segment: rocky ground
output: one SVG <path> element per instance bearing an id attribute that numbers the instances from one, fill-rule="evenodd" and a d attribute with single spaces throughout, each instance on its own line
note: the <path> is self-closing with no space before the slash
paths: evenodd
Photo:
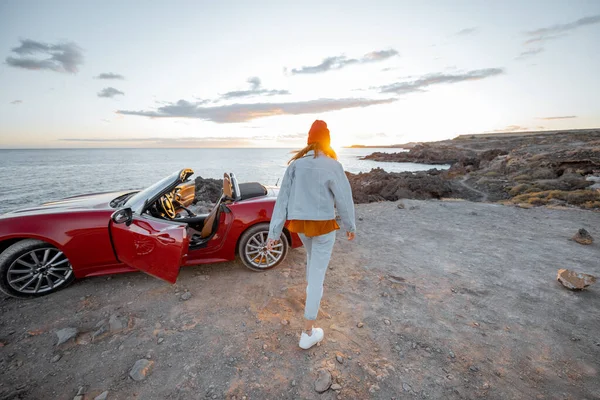
<path id="1" fill-rule="evenodd" d="M 568 290 L 555 281 L 559 267 L 600 276 L 598 241 L 584 246 L 569 239 L 582 227 L 597 239 L 600 235 L 600 213 L 575 209 L 524 208 L 462 201 L 406 200 L 400 202 L 379 202 L 357 205 L 358 235 L 353 243 L 339 235 L 326 281 L 319 321 L 327 336 L 321 345 L 306 352 L 298 348 L 304 297 L 304 249 L 293 250 L 283 265 L 265 273 L 250 272 L 239 262 L 184 268 L 175 286 L 138 273 L 84 279 L 53 295 L 31 300 L 0 298 L 0 399 L 93 399 L 103 395 L 110 399 L 558 399 L 600 399 L 600 285 L 578 292 Z"/>
<path id="2" fill-rule="evenodd" d="M 600 209 L 600 130 L 588 130 L 460 136 L 452 140 L 410 145 L 410 151 L 394 153 L 374 153 L 364 158 L 379 161 L 414 162 L 432 164 L 451 164 L 451 169 L 442 172 L 435 170 L 416 174 L 408 173 L 396 174 L 375 170 L 369 173 L 350 177 L 358 201 L 392 200 L 405 197 L 418 199 L 425 198 L 456 197 L 477 201 L 504 201 L 529 207 L 542 205 L 569 206 L 592 209 Z M 372 190 L 382 180 L 388 182 L 386 189 L 372 195 L 363 196 L 363 192 Z"/>

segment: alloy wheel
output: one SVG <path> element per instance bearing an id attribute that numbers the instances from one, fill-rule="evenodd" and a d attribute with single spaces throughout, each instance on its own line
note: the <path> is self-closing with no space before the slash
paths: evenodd
<path id="1" fill-rule="evenodd" d="M 267 244 L 268 232 L 262 231 L 253 235 L 248 241 L 245 247 L 245 253 L 250 263 L 257 268 L 267 268 L 278 262 L 283 255 L 283 248 L 284 244 L 280 241 L 274 245 L 270 251 L 266 249 Z"/>
<path id="2" fill-rule="evenodd" d="M 41 294 L 58 288 L 68 282 L 73 273 L 72 267 L 69 261 L 62 251 L 51 247 L 32 250 L 22 255 L 11 264 L 7 272 L 7 281 L 11 288 L 20 293 L 27 294 Z"/>

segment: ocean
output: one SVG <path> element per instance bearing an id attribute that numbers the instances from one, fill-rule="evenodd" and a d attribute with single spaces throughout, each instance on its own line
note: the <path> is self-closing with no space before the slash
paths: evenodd
<path id="1" fill-rule="evenodd" d="M 46 149 L 0 150 L 0 214 L 19 208 L 38 204 L 80 194 L 144 188 L 173 172 L 183 168 L 192 168 L 196 175 L 205 178 L 222 178 L 224 172 L 234 172 L 240 182 L 256 181 L 268 185 L 275 185 L 283 176 L 292 149 L 219 148 L 215 149 Z M 410 163 L 376 162 L 357 158 L 376 151 L 389 152 L 402 151 L 398 149 L 360 149 L 344 148 L 338 151 L 338 156 L 346 171 L 354 173 L 365 172 L 378 167 L 390 172 L 416 171 L 445 167 Z"/>

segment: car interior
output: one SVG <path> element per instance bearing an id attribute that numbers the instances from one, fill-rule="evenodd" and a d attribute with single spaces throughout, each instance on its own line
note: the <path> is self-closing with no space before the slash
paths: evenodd
<path id="1" fill-rule="evenodd" d="M 267 195 L 267 189 L 258 182 L 251 182 L 238 184 L 233 173 L 224 173 L 222 194 L 209 213 L 195 214 L 190 210 L 190 206 L 196 203 L 195 195 L 196 189 L 194 180 L 188 180 L 179 185 L 172 191 L 159 198 L 148 210 L 151 215 L 158 218 L 187 223 L 191 231 L 190 247 L 199 248 L 205 246 L 217 230 L 221 212 L 230 212 L 225 205 L 234 202 Z M 237 187 L 239 194 L 235 193 Z"/>

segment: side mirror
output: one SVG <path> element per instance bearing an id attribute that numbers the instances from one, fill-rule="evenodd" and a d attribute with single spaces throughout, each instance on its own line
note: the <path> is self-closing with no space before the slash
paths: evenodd
<path id="1" fill-rule="evenodd" d="M 115 211 L 111 216 L 112 221 L 116 224 L 121 224 L 125 223 L 127 227 L 128 226 L 130 225 L 133 219 L 133 213 L 131 209 L 132 208 L 126 208 Z"/>

